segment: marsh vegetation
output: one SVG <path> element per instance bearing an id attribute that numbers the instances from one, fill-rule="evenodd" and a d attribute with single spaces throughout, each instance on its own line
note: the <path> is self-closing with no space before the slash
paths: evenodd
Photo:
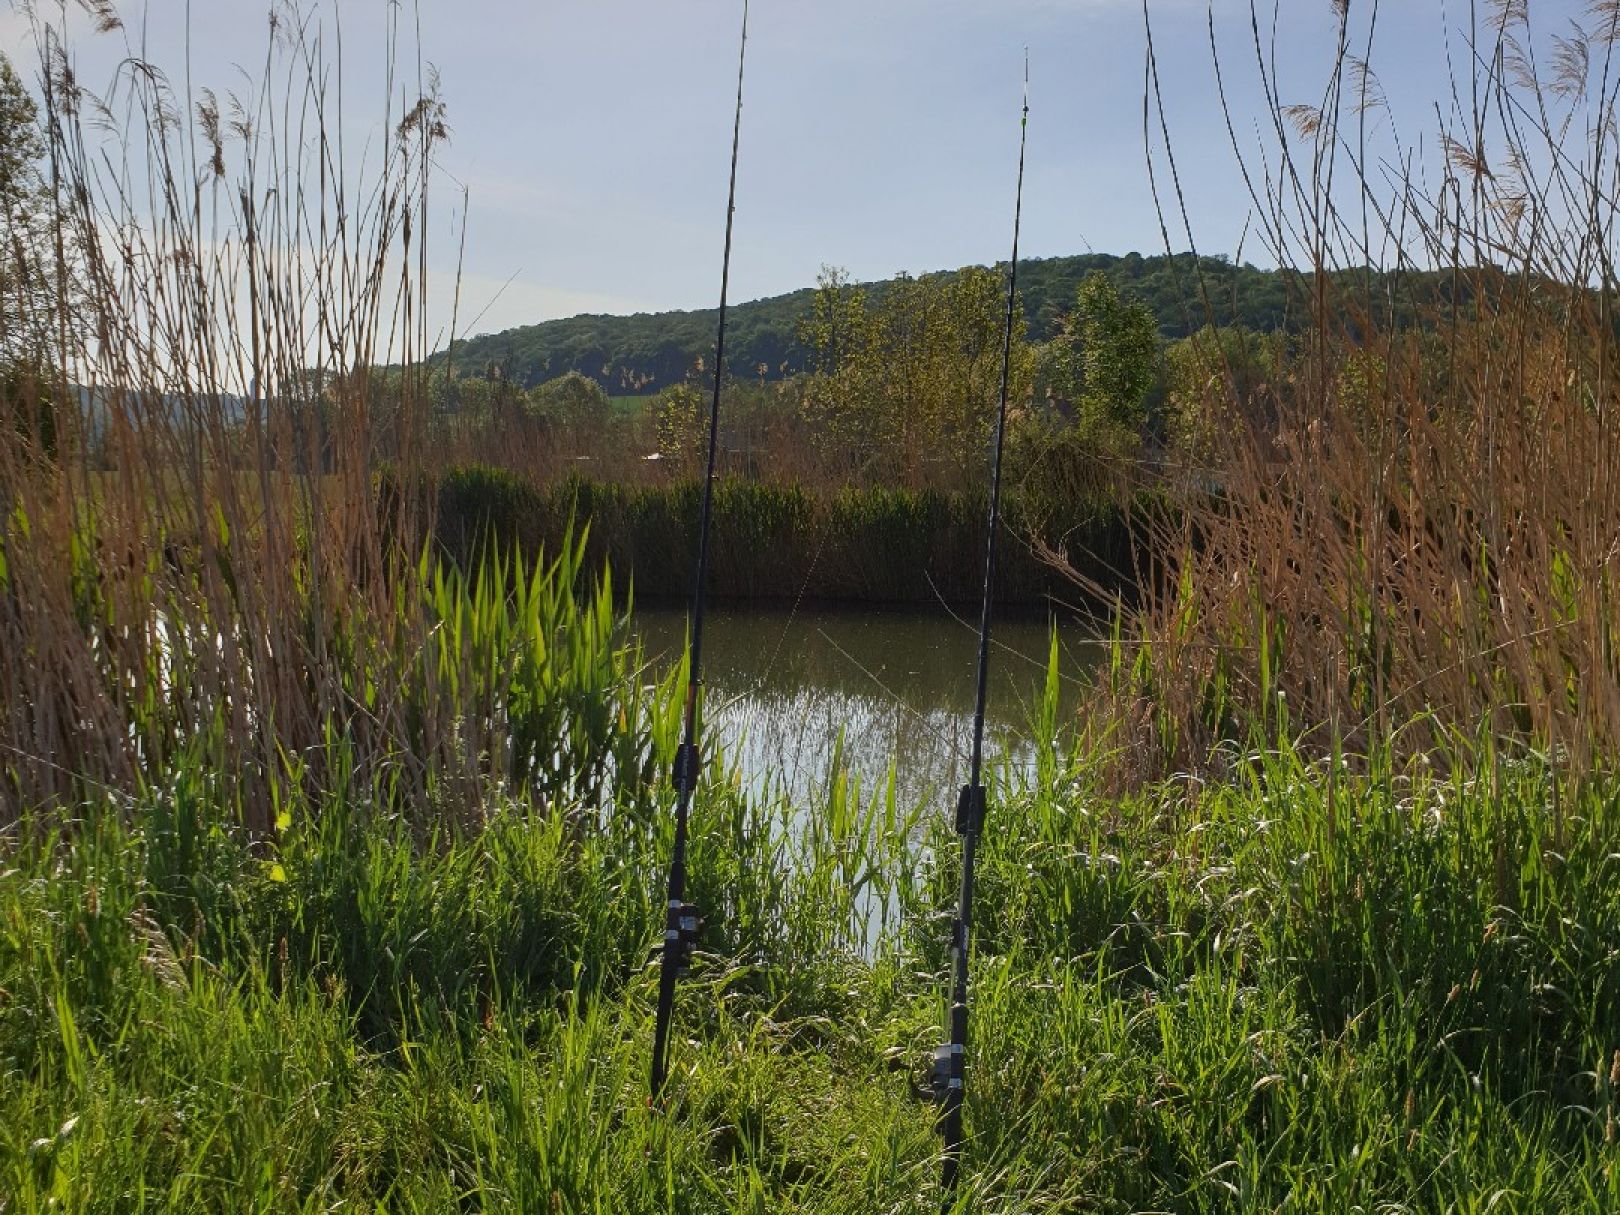
<path id="1" fill-rule="evenodd" d="M 668 1106 L 649 1109 L 645 1089 L 681 667 L 650 662 L 626 591 L 685 565 L 682 474 L 645 470 L 556 489 L 589 431 L 506 406 L 519 386 L 483 377 L 487 416 L 449 408 L 425 313 L 422 242 L 446 112 L 426 75 L 360 182 L 325 114 L 329 71 L 313 27 L 280 20 L 257 93 L 190 93 L 137 59 L 95 97 L 42 23 L 38 123 L 6 167 L 0 572 L 0 1210 L 936 1211 L 937 1136 L 911 1084 L 940 1033 L 956 853 L 947 808 L 836 763 L 808 790 L 742 779 L 740 753 L 714 747 L 694 807 L 691 884 L 710 924 L 682 1001 Z M 1093 285 L 1066 350 L 1028 351 L 1020 418 L 1030 505 L 1017 534 L 1111 612 L 1088 693 L 1073 705 L 1054 661 L 1028 699 L 1027 750 L 996 767 L 982 858 L 966 1205 L 988 1211 L 1602 1211 L 1620 1208 L 1620 782 L 1620 683 L 1613 168 L 1620 8 L 1599 4 L 1576 33 L 1542 41 L 1523 5 L 1500 5 L 1456 91 L 1480 106 L 1446 131 L 1440 181 L 1375 175 L 1357 152 L 1357 118 L 1379 104 L 1375 74 L 1350 54 L 1366 16 L 1339 3 L 1340 39 L 1324 105 L 1280 111 L 1252 180 L 1258 232 L 1302 296 L 1303 324 L 1263 335 L 1218 325 L 1150 344 L 1130 294 Z M 955 557 L 925 539 L 983 526 L 935 482 L 967 476 L 984 400 L 967 305 L 905 365 L 885 343 L 930 286 L 900 286 L 871 301 L 832 281 L 819 299 L 825 359 L 738 409 L 800 437 L 728 470 L 717 575 L 799 589 L 811 575 L 780 536 L 799 526 L 837 579 L 893 586 L 893 544 L 920 546 L 942 580 Z M 1072 542 L 1101 511 L 1119 521 L 1115 583 Z M 650 424 L 677 467 L 686 441 L 675 396 Z M 474 482 L 485 497 L 456 520 L 445 495 Z M 660 541 L 621 556 L 632 517 Z M 602 405 L 577 382 L 547 408 Z M 799 481 L 771 471 L 772 450 L 801 458 Z M 119 37 L 113 6 L 92 3 L 105 37 Z M 1191 307 L 1210 285 L 1185 261 Z"/>

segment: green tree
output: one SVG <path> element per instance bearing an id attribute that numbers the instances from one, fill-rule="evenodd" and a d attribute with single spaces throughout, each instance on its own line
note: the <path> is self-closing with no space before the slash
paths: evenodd
<path id="1" fill-rule="evenodd" d="M 39 327 L 40 291 L 44 283 L 46 235 L 43 219 L 47 197 L 39 167 L 45 151 L 39 125 L 37 107 L 7 57 L 0 52 L 0 306 L 0 357 L 14 359 L 38 346 L 33 331 Z"/>
<path id="2" fill-rule="evenodd" d="M 805 378 L 799 405 L 824 462 L 838 475 L 849 475 L 870 461 L 871 455 L 883 442 L 877 398 L 863 379 L 864 355 L 873 334 L 866 290 L 852 285 L 845 270 L 823 265 L 807 316 L 799 323 L 798 339 L 809 355 L 810 372 Z"/>
<path id="3" fill-rule="evenodd" d="M 487 427 L 496 420 L 496 393 L 490 380 L 480 376 L 466 376 L 453 379 L 449 387 L 447 407 L 450 413 L 457 417 L 463 426 L 474 429 Z"/>
<path id="4" fill-rule="evenodd" d="M 551 426 L 569 428 L 585 433 L 600 434 L 606 429 L 610 420 L 611 402 L 606 392 L 597 381 L 576 371 L 570 371 L 536 386 L 527 393 L 526 406 L 530 416 Z"/>
<path id="5" fill-rule="evenodd" d="M 865 290 L 851 284 L 847 270 L 823 264 L 818 277 L 809 315 L 800 322 L 798 332 L 799 342 L 809 350 L 811 371 L 820 375 L 834 375 L 845 366 L 851 353 L 865 341 L 867 300 Z"/>
<path id="6" fill-rule="evenodd" d="M 1140 432 L 1146 420 L 1148 401 L 1159 375 L 1158 329 L 1152 312 L 1144 303 L 1123 297 L 1112 279 L 1095 271 L 1084 280 L 1078 290 L 1072 331 L 1078 345 L 1073 396 L 1088 424 Z"/>
<path id="7" fill-rule="evenodd" d="M 39 165 L 45 153 L 36 104 L 5 55 L 0 52 L 0 398 L 12 432 L 44 453 L 55 452 L 59 431 L 50 385 L 55 381 L 53 352 L 59 344 L 49 221 L 51 208 Z"/>
<path id="8" fill-rule="evenodd" d="M 1170 442 L 1186 459 L 1200 463 L 1213 457 L 1219 428 L 1235 411 L 1263 408 L 1268 389 L 1284 373 L 1289 339 L 1281 333 L 1259 333 L 1239 326 L 1207 327 L 1169 346 L 1165 352 L 1166 412 Z"/>
<path id="9" fill-rule="evenodd" d="M 705 435 L 706 404 L 704 390 L 695 382 L 688 380 L 665 389 L 655 400 L 654 411 L 660 452 L 665 456 L 695 465 L 701 457 Z"/>
<path id="10" fill-rule="evenodd" d="M 838 456 L 850 471 L 869 477 L 895 477 L 908 484 L 955 478 L 980 460 L 998 400 L 1005 319 L 1004 281 L 997 270 L 975 267 L 952 275 L 896 276 L 873 301 L 833 272 L 826 271 L 802 339 L 812 351 L 815 369 L 804 392 L 805 409 L 825 448 Z M 1015 315 L 1010 397 L 1019 403 L 1028 393 L 1034 364 L 1020 309 Z"/>

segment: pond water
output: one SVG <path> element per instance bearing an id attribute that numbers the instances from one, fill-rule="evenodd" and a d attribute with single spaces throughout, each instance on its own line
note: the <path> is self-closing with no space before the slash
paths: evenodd
<path id="1" fill-rule="evenodd" d="M 709 609 L 704 642 L 709 728 L 757 789 L 778 780 L 801 805 L 825 786 L 841 738 L 845 765 L 868 791 L 886 782 L 892 764 L 901 805 L 945 797 L 954 804 L 955 791 L 966 779 L 970 751 L 978 639 L 976 613 L 954 614 L 943 606 L 923 611 L 816 605 L 796 607 L 718 605 Z M 1072 713 L 1102 652 L 1094 625 L 1071 616 L 1023 614 L 996 620 L 987 713 L 986 762 L 1005 756 L 1018 763 L 1033 762 L 1029 725 L 1044 686 L 1051 629 L 1058 635 L 1063 710 Z M 637 605 L 633 619 L 648 654 L 660 668 L 678 659 L 685 639 L 685 607 Z"/>

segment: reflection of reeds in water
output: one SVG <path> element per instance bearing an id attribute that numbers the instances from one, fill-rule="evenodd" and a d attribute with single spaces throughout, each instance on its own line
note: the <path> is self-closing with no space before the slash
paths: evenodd
<path id="1" fill-rule="evenodd" d="M 973 668 L 977 639 L 970 626 L 940 612 L 927 615 L 814 606 L 793 612 L 726 607 L 715 612 L 710 640 L 707 714 L 751 788 L 780 784 L 798 799 L 813 801 L 827 782 L 835 758 L 869 790 L 883 786 L 892 765 L 900 796 L 909 804 L 946 804 L 964 779 L 973 704 Z M 991 756 L 1020 772 L 1031 772 L 1051 639 L 1047 622 L 1011 618 L 999 638 L 988 717 Z M 1087 624 L 1064 623 L 1058 653 L 1061 713 L 1073 713 L 1100 649 Z M 681 643 L 682 613 L 642 608 L 636 612 L 635 627 L 655 663 L 665 663 Z"/>
<path id="2" fill-rule="evenodd" d="M 867 791 L 882 787 L 892 767 L 897 795 L 905 804 L 932 804 L 961 783 L 971 717 L 941 708 L 919 711 L 884 696 L 810 688 L 788 695 L 764 692 L 732 694 L 725 685 L 715 685 L 711 691 L 718 708 L 709 720 L 748 782 L 758 789 L 781 788 L 794 802 L 808 805 L 840 768 Z"/>

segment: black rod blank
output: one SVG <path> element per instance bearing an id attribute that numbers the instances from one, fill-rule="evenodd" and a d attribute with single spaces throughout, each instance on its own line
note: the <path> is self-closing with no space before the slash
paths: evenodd
<path id="1" fill-rule="evenodd" d="M 668 1076 L 668 1049 L 678 975 L 685 969 L 702 923 L 698 912 L 685 898 L 688 825 L 689 811 L 701 768 L 698 740 L 698 708 L 702 677 L 702 647 L 708 575 L 710 525 L 718 441 L 718 427 L 724 369 L 725 335 L 742 107 L 748 19 L 748 0 L 744 0 L 715 359 L 713 393 L 709 415 L 707 462 L 699 521 L 699 536 L 690 620 L 688 676 L 684 706 L 683 739 L 676 753 L 672 776 L 676 792 L 675 833 L 669 873 L 650 1090 L 655 1100 L 661 1096 Z"/>
<path id="2" fill-rule="evenodd" d="M 992 460 L 992 471 L 980 623 L 976 695 L 969 783 L 960 792 L 955 825 L 963 840 L 958 912 L 952 926 L 953 977 L 950 1010 L 950 1041 L 935 1051 L 932 1079 L 933 1094 L 941 1106 L 939 1128 L 943 1137 L 942 1180 L 945 1208 L 950 1209 L 960 1170 L 964 1139 L 965 1059 L 968 1023 L 968 985 L 976 852 L 985 817 L 986 793 L 981 779 L 993 608 L 993 594 L 1001 488 L 1002 461 L 1008 404 L 1013 331 L 1015 322 L 1019 240 L 1028 113 L 1028 58 L 1026 53 L 1013 243 L 1008 275 L 1003 354 Z"/>

